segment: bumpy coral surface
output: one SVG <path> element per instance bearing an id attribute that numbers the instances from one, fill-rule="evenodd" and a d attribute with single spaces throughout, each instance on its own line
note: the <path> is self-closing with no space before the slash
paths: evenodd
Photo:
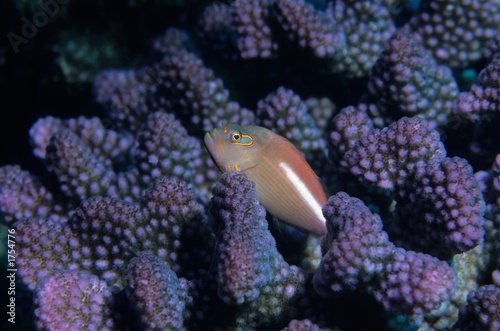
<path id="1" fill-rule="evenodd" d="M 411 36 L 395 33 L 388 41 L 373 67 L 370 81 L 368 85 L 369 91 L 367 98 L 373 100 L 378 111 L 372 115 L 374 122 L 379 126 L 384 126 L 403 116 L 419 116 L 428 120 L 433 128 L 446 123 L 447 117 L 451 110 L 454 100 L 458 93 L 458 88 L 451 71 L 447 66 L 440 66 L 427 50 L 422 46 L 414 41 Z"/>
<path id="2" fill-rule="evenodd" d="M 404 313 L 423 314 L 439 308 L 442 303 L 449 300 L 454 290 L 456 277 L 453 271 L 446 263 L 428 255 L 395 247 L 389 240 L 387 233 L 382 230 L 382 223 L 380 217 L 372 214 L 366 206 L 358 199 L 349 197 L 346 193 L 340 192 L 330 198 L 324 209 L 328 232 L 322 241 L 322 247 L 325 254 L 318 271 L 314 277 L 314 286 L 321 295 L 327 296 L 332 293 L 337 294 L 347 291 L 360 291 L 370 293 L 390 311 Z"/>
<path id="3" fill-rule="evenodd" d="M 499 132 L 500 1 L 431 0 L 412 1 L 368 0 L 239 0 L 233 1 L 141 0 L 112 3 L 92 1 L 44 1 L 23 6 L 8 0 L 0 12 L 8 32 L 0 48 L 0 83 L 10 118 L 4 121 L 0 170 L 0 233 L 9 232 L 0 239 L 10 261 L 15 254 L 17 312 L 29 330 L 96 329 L 259 330 L 438 330 L 498 328 L 498 286 L 500 282 L 500 161 Z M 254 183 L 237 170 L 221 174 L 203 145 L 204 132 L 231 122 L 264 126 L 293 143 L 317 175 L 330 198 L 323 208 L 328 230 L 323 238 L 283 225 L 260 205 Z M 301 187 L 300 176 L 289 172 L 287 178 Z"/>
<path id="4" fill-rule="evenodd" d="M 462 309 L 460 313 L 459 330 L 471 330 L 475 329 L 490 330 L 496 330 L 500 328 L 500 288 L 494 285 L 481 286 L 477 291 L 470 292 L 467 300 L 469 305 Z"/>
<path id="5" fill-rule="evenodd" d="M 399 186 L 404 186 L 407 179 L 421 174 L 429 163 L 443 159 L 446 152 L 437 132 L 430 129 L 427 121 L 422 120 L 417 117 L 404 118 L 381 130 L 377 129 L 370 134 L 360 139 L 354 147 L 346 153 L 345 158 L 352 174 L 359 176 L 362 181 L 368 183 L 373 183 L 382 188 L 392 190 Z"/>
<path id="6" fill-rule="evenodd" d="M 454 108 L 454 112 L 458 115 L 466 118 L 472 121 L 486 121 L 497 118 L 500 110 L 500 54 L 496 53 L 492 58 L 488 66 L 481 71 L 478 77 L 478 82 L 472 86 L 470 91 L 460 93 Z"/>
<path id="7" fill-rule="evenodd" d="M 142 252 L 139 256 L 132 259 L 127 269 L 127 294 L 130 298 L 139 314 L 141 319 L 140 324 L 147 330 L 170 329 L 180 329 L 183 323 L 183 317 L 184 309 L 189 300 L 187 293 L 188 287 L 186 279 L 178 279 L 176 275 L 162 259 L 149 252 Z"/>
<path id="8" fill-rule="evenodd" d="M 113 330 L 113 321 L 111 317 L 111 309 L 110 305 L 112 300 L 111 292 L 104 281 L 100 280 L 96 276 L 80 271 L 60 271 L 52 274 L 44 279 L 37 287 L 34 292 L 36 324 L 40 329 L 49 330 L 60 330 L 64 329 L 71 330 L 84 329 L 97 331 L 98 330 Z"/>
<path id="9" fill-rule="evenodd" d="M 228 173 L 221 177 L 220 182 L 214 187 L 213 212 L 216 219 L 215 231 L 219 241 L 216 249 L 217 259 L 217 280 L 219 297 L 224 301 L 230 304 L 240 305 L 244 303 L 263 299 L 272 294 L 270 305 L 279 304 L 272 308 L 271 315 L 280 316 L 285 305 L 296 296 L 301 289 L 304 275 L 297 267 L 288 265 L 277 251 L 275 246 L 275 242 L 267 228 L 264 209 L 258 202 L 254 183 L 248 180 L 246 174 Z"/>

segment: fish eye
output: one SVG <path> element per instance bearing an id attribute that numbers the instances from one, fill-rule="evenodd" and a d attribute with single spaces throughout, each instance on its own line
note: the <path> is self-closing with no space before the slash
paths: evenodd
<path id="1" fill-rule="evenodd" d="M 241 138 L 242 136 L 240 132 L 238 131 L 233 131 L 229 134 L 229 138 L 231 142 L 238 142 Z"/>

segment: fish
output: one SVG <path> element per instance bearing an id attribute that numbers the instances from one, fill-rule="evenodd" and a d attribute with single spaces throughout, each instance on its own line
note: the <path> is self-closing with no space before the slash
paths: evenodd
<path id="1" fill-rule="evenodd" d="M 235 122 L 212 129 L 204 135 L 204 144 L 215 163 L 222 172 L 240 171 L 246 174 L 249 179 L 255 182 L 258 200 L 270 213 L 281 221 L 321 236 L 326 234 L 326 221 L 321 210 L 327 201 L 327 196 L 322 184 L 317 176 L 302 155 L 293 144 L 283 137 L 266 128 L 254 125 L 241 126 Z"/>

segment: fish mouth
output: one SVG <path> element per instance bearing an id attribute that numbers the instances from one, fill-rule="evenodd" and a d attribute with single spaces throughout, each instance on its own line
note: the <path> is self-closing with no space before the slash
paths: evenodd
<path id="1" fill-rule="evenodd" d="M 205 146 L 210 153 L 213 153 L 214 151 L 214 141 L 209 132 L 206 132 L 205 136 L 204 137 L 204 142 Z"/>
<path id="2" fill-rule="evenodd" d="M 206 132 L 205 136 L 204 137 L 204 142 L 205 146 L 208 151 L 211 158 L 214 163 L 214 164 L 218 165 L 217 161 L 216 160 L 216 156 L 223 150 L 217 150 L 216 145 L 214 139 L 210 134 L 210 132 Z M 218 145 L 222 148 L 220 139 L 218 137 L 214 137 L 218 140 Z"/>
<path id="3" fill-rule="evenodd" d="M 222 153 L 223 152 L 223 148 L 222 143 L 219 137 L 215 136 L 215 137 L 210 136 L 210 132 L 206 132 L 205 136 L 204 137 L 204 142 L 205 146 L 210 153 L 211 154 L 218 155 Z"/>

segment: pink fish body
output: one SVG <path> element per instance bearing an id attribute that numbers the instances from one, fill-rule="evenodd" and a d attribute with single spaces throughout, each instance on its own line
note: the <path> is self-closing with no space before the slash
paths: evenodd
<path id="1" fill-rule="evenodd" d="M 249 179 L 255 182 L 258 199 L 268 211 L 282 221 L 323 236 L 326 232 L 325 221 L 322 211 L 322 207 L 327 201 L 327 196 L 318 178 L 298 150 L 286 139 L 265 128 L 253 125 L 241 126 L 235 123 L 230 123 L 229 125 L 216 128 L 206 133 L 204 140 L 207 149 L 218 166 L 223 171 L 240 171 L 246 173 Z"/>

